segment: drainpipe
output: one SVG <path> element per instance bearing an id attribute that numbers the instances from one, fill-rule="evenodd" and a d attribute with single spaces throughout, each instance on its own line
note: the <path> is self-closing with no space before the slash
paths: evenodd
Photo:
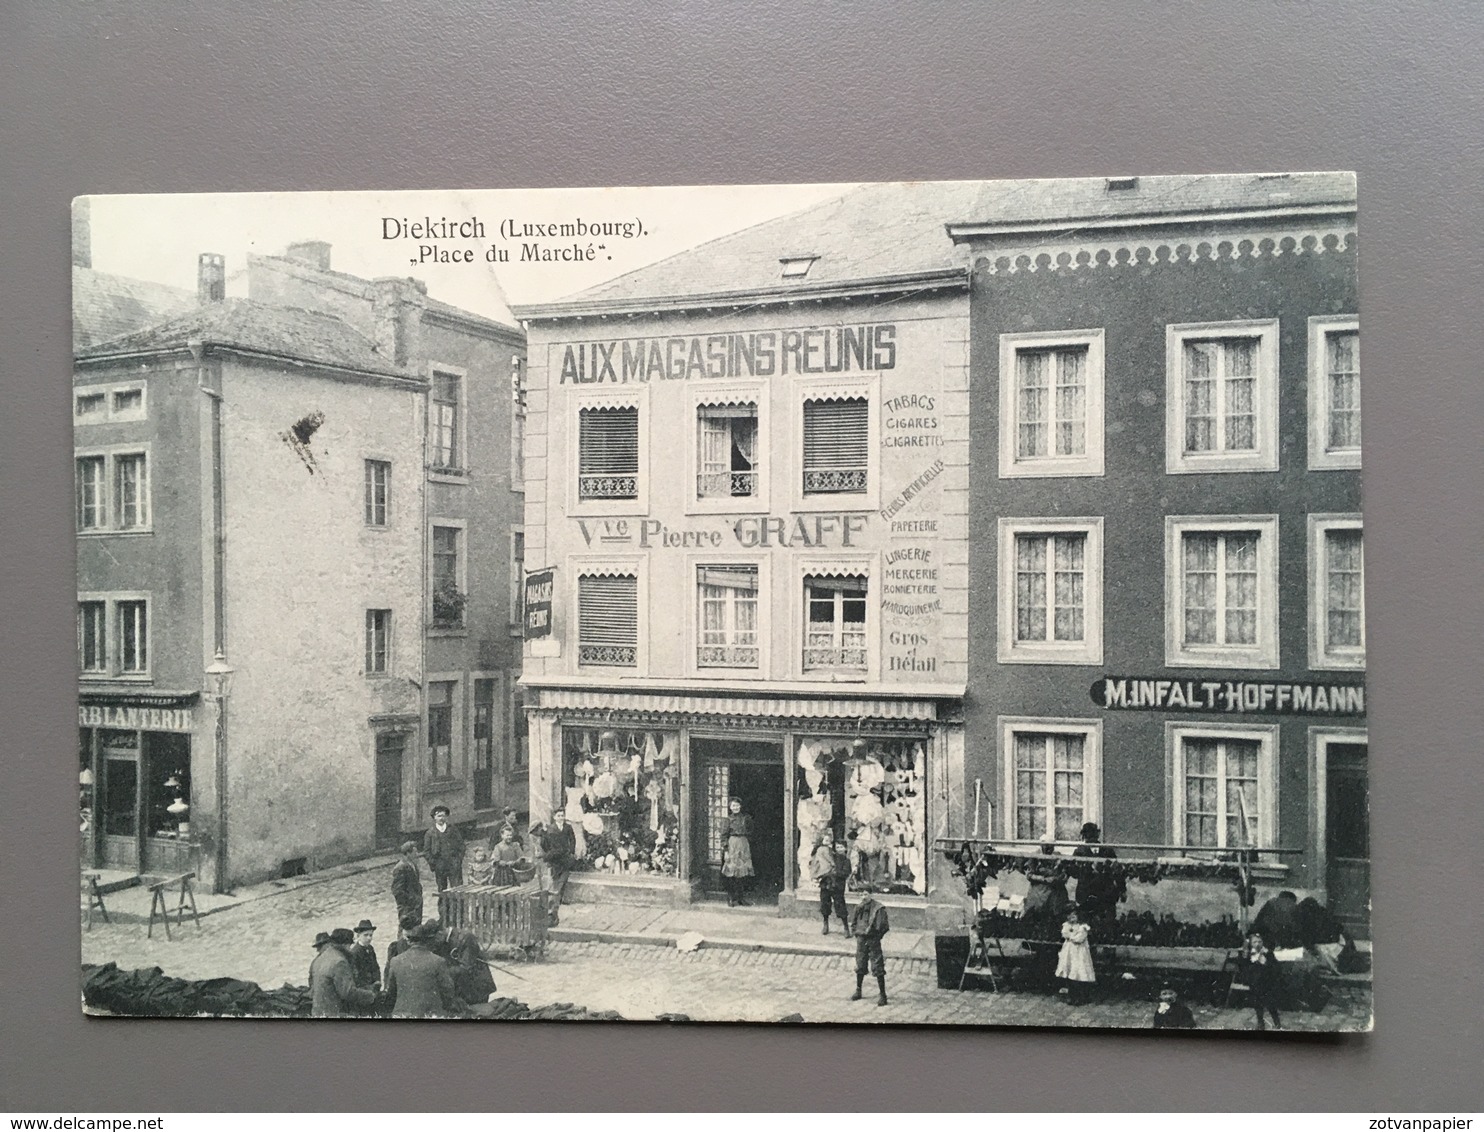
<path id="1" fill-rule="evenodd" d="M 209 371 L 204 361 L 202 343 L 193 342 L 189 344 L 197 366 L 198 388 L 211 402 L 210 425 L 213 581 L 212 606 L 212 652 L 219 657 L 226 657 L 225 574 L 226 552 L 222 423 L 223 398 L 220 369 L 214 366 Z M 228 850 L 228 772 L 226 703 L 218 698 L 214 759 L 214 775 L 216 802 L 215 872 L 213 890 L 217 893 L 226 893 L 229 863 Z"/>

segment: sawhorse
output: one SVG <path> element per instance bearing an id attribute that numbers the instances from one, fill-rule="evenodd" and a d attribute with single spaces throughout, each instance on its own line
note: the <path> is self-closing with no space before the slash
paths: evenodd
<path id="1" fill-rule="evenodd" d="M 102 891 L 99 884 L 99 874 L 95 872 L 83 873 L 87 900 L 85 926 L 87 930 L 91 930 L 93 914 L 95 908 L 101 913 L 105 922 L 111 924 L 111 920 L 105 905 Z"/>
<path id="2" fill-rule="evenodd" d="M 170 885 L 179 884 L 179 894 L 174 912 L 178 926 L 183 925 L 183 918 L 187 903 L 199 930 L 201 926 L 194 896 L 194 871 L 183 874 L 149 880 L 147 885 L 152 895 L 147 937 L 152 938 L 152 930 L 157 917 L 163 922 L 167 941 L 170 940 L 170 910 L 167 903 L 165 891 Z"/>

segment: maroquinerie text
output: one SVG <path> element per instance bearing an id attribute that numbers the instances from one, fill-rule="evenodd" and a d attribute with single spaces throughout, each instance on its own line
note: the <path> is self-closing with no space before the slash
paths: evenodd
<path id="1" fill-rule="evenodd" d="M 860 372 L 894 369 L 897 358 L 896 328 L 893 323 L 854 326 L 726 333 L 685 337 L 651 338 L 575 343 L 551 347 L 562 351 L 559 384 L 621 383 L 687 379 Z"/>

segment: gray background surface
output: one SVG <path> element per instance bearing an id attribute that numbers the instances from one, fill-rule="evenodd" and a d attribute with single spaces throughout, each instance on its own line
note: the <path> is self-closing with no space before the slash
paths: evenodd
<path id="1" fill-rule="evenodd" d="M 1484 5 L 1314 2 L 687 4 L 632 0 L 494 4 L 320 0 L 314 3 L 0 0 L 0 538 L 4 847 L 0 886 L 7 930 L 0 1108 L 41 1110 L 691 1108 L 1479 1109 L 1484 925 L 1480 902 L 1481 702 L 1481 334 Z M 535 1025 L 512 1031 L 457 1026 L 88 1021 L 78 1012 L 75 892 L 73 566 L 70 477 L 68 203 L 73 194 L 105 192 L 462 187 L 1007 177 L 1336 168 L 1360 171 L 1363 313 L 1366 325 L 1367 492 L 1377 1033 L 1366 1038 L 1271 1041 L 1205 1035 L 1156 1042 L 1153 1034 L 732 1027 Z"/>

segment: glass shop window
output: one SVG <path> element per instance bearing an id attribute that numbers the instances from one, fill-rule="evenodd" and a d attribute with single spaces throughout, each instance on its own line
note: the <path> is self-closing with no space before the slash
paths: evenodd
<path id="1" fill-rule="evenodd" d="M 565 801 L 565 813 L 576 834 L 579 868 L 618 874 L 675 876 L 678 861 L 680 800 L 679 735 L 675 732 L 565 726 L 562 731 Z"/>

